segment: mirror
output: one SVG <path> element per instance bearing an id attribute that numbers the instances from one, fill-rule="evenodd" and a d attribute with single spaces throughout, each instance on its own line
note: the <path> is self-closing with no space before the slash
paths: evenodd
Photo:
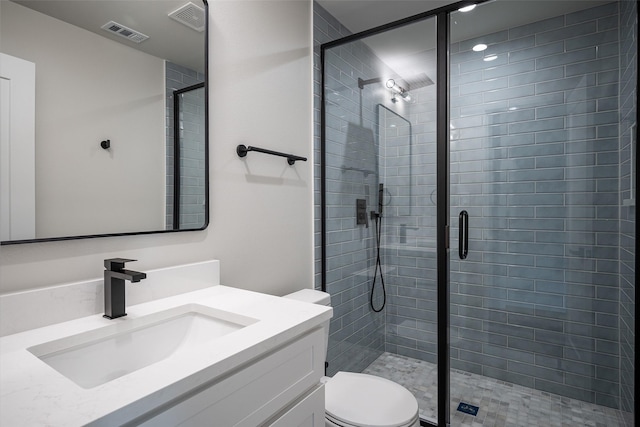
<path id="1" fill-rule="evenodd" d="M 0 111 L 1 121 L 0 186 L 3 194 L 0 202 L 1 244 L 9 244 L 108 236 L 205 229 L 208 223 L 208 140 L 206 24 L 207 4 L 205 0 L 91 0 L 14 0 L 0 2 Z"/>

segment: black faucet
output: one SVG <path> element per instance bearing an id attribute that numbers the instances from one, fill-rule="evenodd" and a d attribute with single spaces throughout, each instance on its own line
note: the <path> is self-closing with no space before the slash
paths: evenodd
<path id="1" fill-rule="evenodd" d="M 104 260 L 104 265 L 106 269 L 104 272 L 104 293 L 105 313 L 103 317 L 111 319 L 126 316 L 125 307 L 125 279 L 135 283 L 146 278 L 146 273 L 129 270 L 124 269 L 125 263 L 136 261 L 132 259 L 115 258 Z"/>

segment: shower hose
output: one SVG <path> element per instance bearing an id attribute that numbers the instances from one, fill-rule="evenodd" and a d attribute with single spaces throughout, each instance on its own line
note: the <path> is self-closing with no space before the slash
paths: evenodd
<path id="1" fill-rule="evenodd" d="M 380 254 L 381 248 L 382 215 L 378 213 L 375 217 L 376 245 L 377 251 L 376 260 L 373 280 L 370 295 L 370 306 L 374 312 L 379 312 L 383 310 L 386 304 L 386 292 Z M 380 273 L 380 281 L 382 289 L 383 297 L 382 305 L 378 308 L 375 307 L 373 299 L 374 299 L 374 293 L 376 285 L 377 275 L 378 277 L 378 270 Z"/>

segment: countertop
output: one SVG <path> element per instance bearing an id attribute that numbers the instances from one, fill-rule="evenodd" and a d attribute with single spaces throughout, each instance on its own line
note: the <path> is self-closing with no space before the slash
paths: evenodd
<path id="1" fill-rule="evenodd" d="M 128 307 L 126 317 L 110 320 L 94 315 L 23 332 L 0 338 L 0 426 L 76 426 L 85 425 L 108 426 L 119 425 L 151 409 L 167 403 L 200 386 L 237 369 L 266 353 L 309 331 L 320 326 L 331 318 L 331 308 L 224 286 L 214 286 L 208 288 Z M 190 303 L 195 303 L 257 319 L 257 322 L 216 340 L 200 349 L 198 353 L 172 357 L 93 388 L 84 389 L 43 362 L 26 349 L 30 347 L 68 336 L 88 331 Z"/>

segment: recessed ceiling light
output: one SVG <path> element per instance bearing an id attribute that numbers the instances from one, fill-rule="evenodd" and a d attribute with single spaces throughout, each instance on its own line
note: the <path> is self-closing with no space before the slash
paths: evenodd
<path id="1" fill-rule="evenodd" d="M 496 59 L 499 57 L 495 54 L 491 54 L 484 57 L 483 60 L 488 62 Z"/>
<path id="2" fill-rule="evenodd" d="M 458 10 L 458 11 L 463 12 L 468 12 L 474 10 L 476 6 L 476 4 L 472 4 L 472 5 L 465 6 L 459 9 Z"/>
<path id="3" fill-rule="evenodd" d="M 480 52 L 486 50 L 488 46 L 485 44 L 478 44 L 474 46 L 473 46 L 472 50 L 478 52 Z"/>

